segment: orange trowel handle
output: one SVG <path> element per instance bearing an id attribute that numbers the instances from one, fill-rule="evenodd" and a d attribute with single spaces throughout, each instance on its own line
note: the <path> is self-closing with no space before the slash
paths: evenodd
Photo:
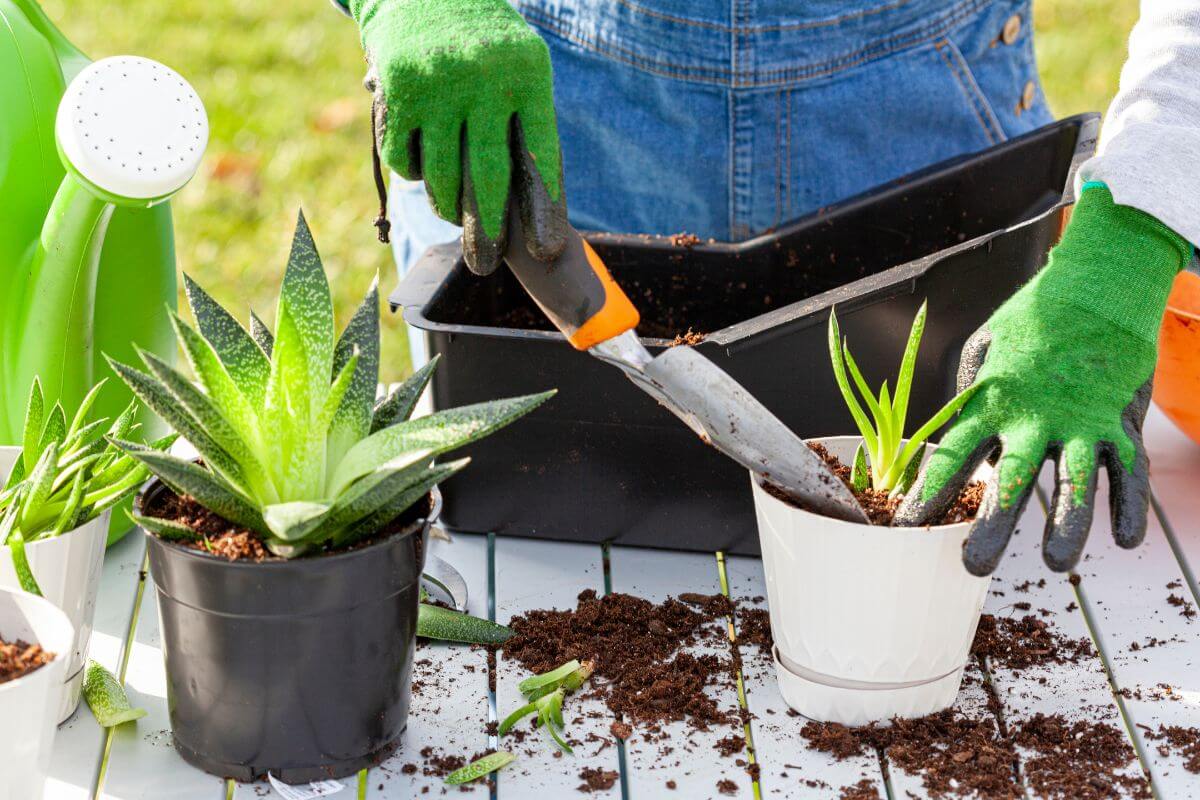
<path id="1" fill-rule="evenodd" d="M 572 227 L 565 251 L 556 261 L 549 263 L 536 260 L 528 253 L 518 223 L 509 226 L 509 241 L 505 259 L 517 278 L 547 316 L 577 350 L 585 350 L 635 327 L 639 321 L 639 314 L 625 294 L 615 282 L 601 259 Z"/>

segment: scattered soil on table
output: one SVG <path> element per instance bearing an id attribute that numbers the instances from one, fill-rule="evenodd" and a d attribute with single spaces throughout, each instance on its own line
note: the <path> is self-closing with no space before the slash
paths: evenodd
<path id="1" fill-rule="evenodd" d="M 704 730 L 714 725 L 741 724 L 736 715 L 722 710 L 705 692 L 705 687 L 729 680 L 733 662 L 711 653 L 686 653 L 686 648 L 702 641 L 723 642 L 724 632 L 721 626 L 730 607 L 727 597 L 689 594 L 657 604 L 621 592 L 601 597 L 590 589 L 580 594 L 575 610 L 533 610 L 509 622 L 515 634 L 502 646 L 507 657 L 517 660 L 527 672 L 543 673 L 573 659 L 593 660 L 596 666 L 589 693 L 603 700 L 625 726 L 637 726 L 641 734 L 660 732 L 663 723 L 684 720 L 694 729 Z"/>
<path id="2" fill-rule="evenodd" d="M 1193 603 L 1180 595 L 1172 593 L 1167 597 L 1167 602 L 1172 606 L 1180 609 L 1179 614 L 1190 622 L 1194 618 L 1198 615 Z"/>
<path id="3" fill-rule="evenodd" d="M 889 724 L 852 728 L 830 723 L 808 722 L 801 735 L 817 750 L 829 753 L 839 760 L 886 750 L 889 766 L 921 778 L 925 791 L 933 798 L 974 796 L 991 800 L 1013 800 L 1023 795 L 1019 778 L 1035 796 L 1065 800 L 1098 800 L 1121 797 L 1150 798 L 1148 783 L 1132 766 L 1137 758 L 1124 730 L 1109 723 L 1039 714 L 1004 727 L 998 722 L 1001 703 L 990 683 L 983 683 L 992 713 L 980 719 L 969 718 L 952 709 L 918 719 L 895 719 Z M 1068 638 L 1037 617 L 999 618 L 984 614 L 971 650 L 975 658 L 1016 671 L 1095 658 L 1089 640 Z"/>
<path id="4" fill-rule="evenodd" d="M 144 511 L 147 516 L 178 522 L 197 532 L 201 538 L 188 542 L 177 542 L 180 546 L 209 553 L 230 561 L 246 560 L 256 562 L 284 560 L 268 551 L 261 535 L 229 521 L 206 508 L 189 495 L 179 496 L 165 487 L 146 499 Z M 418 503 L 374 536 L 358 541 L 347 547 L 337 548 L 326 546 L 312 552 L 304 557 L 311 557 L 338 552 L 346 552 L 366 547 L 397 532 L 417 518 L 421 511 L 429 508 Z"/>
<path id="5" fill-rule="evenodd" d="M 1173 754 L 1184 758 L 1184 767 L 1189 773 L 1200 774 L 1200 728 L 1174 725 L 1170 726 L 1162 726 L 1156 731 L 1141 725 L 1147 739 L 1156 743 L 1159 754 L 1165 757 Z"/>
<path id="6" fill-rule="evenodd" d="M 1094 658 L 1095 652 L 1091 642 L 1087 638 L 1075 639 L 1064 636 L 1044 619 L 1031 615 L 1020 617 L 999 617 L 989 614 L 982 614 L 970 652 L 979 657 L 987 658 L 993 663 L 1015 670 L 1022 670 L 1032 666 L 1080 662 Z"/>
<path id="7" fill-rule="evenodd" d="M 758 649 L 761 654 L 771 658 L 773 647 L 773 638 L 770 626 L 769 610 L 762 608 L 752 608 L 739 606 L 736 613 L 737 623 L 737 638 L 740 643 L 750 645 Z"/>
<path id="8" fill-rule="evenodd" d="M 618 772 L 609 770 L 604 770 L 597 767 L 585 767 L 579 771 L 579 777 L 583 782 L 577 789 L 581 792 L 588 793 L 606 791 L 612 788 L 619 777 Z"/>
<path id="9" fill-rule="evenodd" d="M 838 457 L 831 453 L 819 442 L 808 442 L 809 448 L 815 452 L 856 497 L 873 525 L 891 526 L 896 512 L 905 496 L 901 495 L 891 497 L 889 492 L 874 489 L 856 490 L 852 484 L 852 469 L 843 464 Z M 967 485 L 936 525 L 947 525 L 973 520 L 983 500 L 984 484 L 977 481 Z M 775 498 L 795 507 L 801 507 L 780 488 L 767 482 L 763 488 Z"/>
<path id="10" fill-rule="evenodd" d="M 839 796 L 839 800 L 879 800 L 880 796 L 875 787 L 874 783 L 868 779 L 864 779 L 853 785 L 842 787 Z"/>
<path id="11" fill-rule="evenodd" d="M 0 638 L 0 684 L 18 679 L 33 672 L 54 660 L 55 654 L 44 650 L 40 645 L 27 643 L 19 638 L 10 642 Z"/>
<path id="12" fill-rule="evenodd" d="M 721 779 L 716 782 L 716 789 L 722 794 L 732 796 L 737 794 L 738 790 L 738 784 L 732 780 L 726 779 Z"/>

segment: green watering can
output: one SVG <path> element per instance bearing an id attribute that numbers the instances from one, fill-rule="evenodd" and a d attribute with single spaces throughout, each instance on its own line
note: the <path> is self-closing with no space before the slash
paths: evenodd
<path id="1" fill-rule="evenodd" d="M 171 213 L 167 199 L 184 185 L 198 168 L 208 137 L 207 117 L 193 89 L 173 71 L 150 60 L 125 55 L 92 63 L 60 33 L 34 0 L 0 0 L 0 235 L 0 444 L 20 444 L 26 400 L 34 377 L 40 377 L 48 403 L 59 399 L 68 410 L 76 407 L 95 383 L 111 374 L 103 356 L 130 363 L 136 345 L 172 361 L 176 348 L 166 306 L 176 304 L 176 276 Z M 115 417 L 131 399 L 121 380 L 111 380 L 99 397 L 95 413 Z M 130 526 L 124 514 L 115 514 L 111 542 Z M 152 431 L 157 422 L 149 413 L 142 422 Z"/>

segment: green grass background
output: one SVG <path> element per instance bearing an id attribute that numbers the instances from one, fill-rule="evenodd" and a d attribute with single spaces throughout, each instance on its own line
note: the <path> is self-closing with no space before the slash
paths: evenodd
<path id="1" fill-rule="evenodd" d="M 340 323 L 344 323 L 377 271 L 385 294 L 396 284 L 389 249 L 377 243 L 371 223 L 377 208 L 370 168 L 369 97 L 360 85 L 365 68 L 354 24 L 333 10 L 327 0 L 292 0 L 271 3 L 221 0 L 43 0 L 45 11 L 93 58 L 128 52 L 161 60 L 187 76 L 204 99 L 212 125 L 211 142 L 199 176 L 175 201 L 176 237 L 180 265 L 244 320 L 251 305 L 263 316 L 273 314 L 275 293 L 285 260 L 296 209 L 303 205 L 329 272 Z M 1051 108 L 1059 115 L 1105 108 L 1115 90 L 1128 32 L 1137 16 L 1137 0 L 1035 0 L 1037 54 Z M 384 380 L 396 380 L 410 370 L 404 328 L 398 316 L 384 313 Z"/>

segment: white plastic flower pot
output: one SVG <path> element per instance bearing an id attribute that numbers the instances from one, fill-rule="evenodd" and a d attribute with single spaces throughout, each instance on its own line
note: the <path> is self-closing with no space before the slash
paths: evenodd
<path id="1" fill-rule="evenodd" d="M 751 476 L 767 588 L 777 676 L 781 692 L 788 705 L 810 719 L 856 725 L 899 717 L 918 717 L 944 709 L 954 702 L 991 579 L 971 576 L 962 564 L 962 548 L 971 523 L 931 527 L 887 527 L 845 522 L 804 511 L 773 497 Z M 843 462 L 850 465 L 860 438 L 847 436 L 816 439 Z"/>
<path id="2" fill-rule="evenodd" d="M 58 711 L 66 669 L 74 637 L 74 630 L 66 615 L 50 602 L 23 592 L 0 588 L 0 637 L 7 641 L 19 640 L 38 645 L 57 656 L 50 663 L 20 678 L 0 684 L 0 800 L 41 800 L 58 721 Z"/>
<path id="3" fill-rule="evenodd" d="M 31 570 L 45 598 L 66 613 L 75 633 L 57 703 L 57 723 L 69 718 L 79 706 L 85 667 L 91 635 L 111 512 L 106 511 L 88 523 L 61 535 L 27 544 L 25 549 Z M 20 589 L 20 584 L 14 568 L 10 548 L 0 545 L 0 588 Z M 0 475 L 7 477 L 20 448 L 3 447 L 0 451 Z"/>

